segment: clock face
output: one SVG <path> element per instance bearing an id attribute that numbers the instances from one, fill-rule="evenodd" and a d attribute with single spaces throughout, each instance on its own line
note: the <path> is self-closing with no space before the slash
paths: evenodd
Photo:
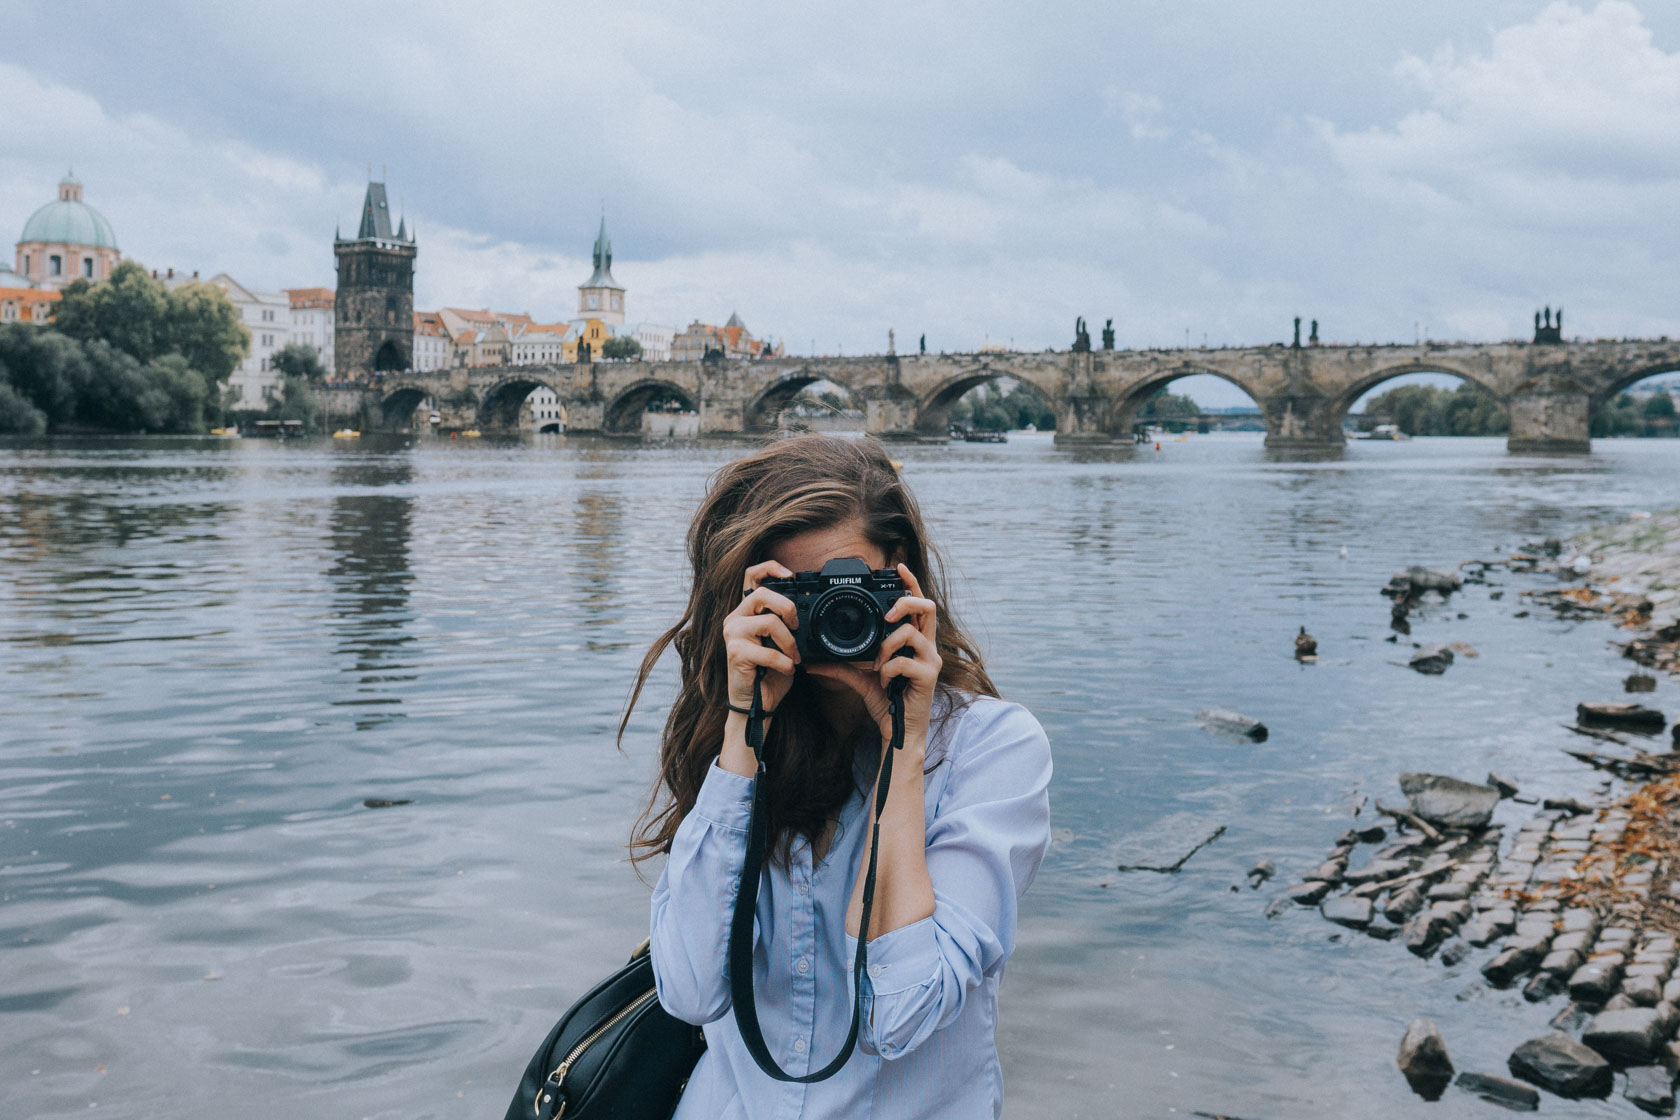
<path id="1" fill-rule="evenodd" d="M 588 308 L 593 309 L 597 308 L 598 304 L 598 297 L 594 295 L 588 295 L 586 302 Z"/>
<path id="2" fill-rule="evenodd" d="M 620 308 L 620 297 L 616 295 L 611 297 L 612 302 L 612 306 L 615 310 Z"/>

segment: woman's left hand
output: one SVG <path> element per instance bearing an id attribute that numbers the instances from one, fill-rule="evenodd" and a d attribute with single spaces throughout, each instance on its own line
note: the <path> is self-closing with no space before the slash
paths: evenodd
<path id="1" fill-rule="evenodd" d="M 892 725 L 886 689 L 892 680 L 901 676 L 908 681 L 903 698 L 905 713 L 905 745 L 925 749 L 931 714 L 931 704 L 942 666 L 936 642 L 938 620 L 935 603 L 923 596 L 919 582 L 905 564 L 895 566 L 908 591 L 883 615 L 886 624 L 900 623 L 883 641 L 874 663 L 866 668 L 862 663 L 822 663 L 806 666 L 807 672 L 843 681 L 858 693 L 880 730 L 884 744 L 890 740 Z M 910 650 L 910 656 L 895 656 L 902 649 Z"/>

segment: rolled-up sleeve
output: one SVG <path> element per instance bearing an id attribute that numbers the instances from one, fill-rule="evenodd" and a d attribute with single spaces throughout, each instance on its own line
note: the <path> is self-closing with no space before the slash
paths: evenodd
<path id="1" fill-rule="evenodd" d="M 713 765 L 704 779 L 695 804 L 675 832 L 669 857 L 651 900 L 650 948 L 659 1001 L 671 1015 L 699 1026 L 721 1018 L 730 1009 L 727 962 L 729 931 L 739 878 L 744 861 L 751 810 L 752 780 Z"/>
<path id="2" fill-rule="evenodd" d="M 1015 944 L 1019 900 L 1037 872 L 1050 842 L 1048 792 L 1052 761 L 1046 735 L 1031 714 L 1019 706 L 993 703 L 969 707 L 953 731 L 948 763 L 954 769 L 928 823 L 926 857 L 935 896 L 935 910 L 931 917 L 882 935 L 869 942 L 861 1044 L 866 1051 L 891 1060 L 916 1050 L 937 1030 L 954 1021 L 985 978 L 1001 971 Z"/>

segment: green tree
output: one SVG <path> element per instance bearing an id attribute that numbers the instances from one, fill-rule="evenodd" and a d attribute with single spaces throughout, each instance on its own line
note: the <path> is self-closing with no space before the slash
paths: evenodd
<path id="1" fill-rule="evenodd" d="M 311 385 L 319 384 L 325 379 L 326 371 L 315 348 L 304 343 L 294 342 L 276 351 L 270 360 L 271 367 L 285 376 L 296 377 Z"/>
<path id="2" fill-rule="evenodd" d="M 184 355 L 167 354 L 148 364 L 144 372 L 151 391 L 162 395 L 166 410 L 161 428 L 173 432 L 201 433 L 208 427 L 206 411 L 214 405 L 216 395 L 202 373 L 190 365 Z"/>
<path id="3" fill-rule="evenodd" d="M 58 332 L 83 343 L 102 340 L 142 362 L 167 352 L 169 337 L 168 293 L 166 287 L 135 261 L 121 261 L 107 280 L 95 284 L 80 278 L 63 288 L 54 324 Z"/>
<path id="4" fill-rule="evenodd" d="M 212 384 L 223 384 L 249 353 L 251 334 L 242 322 L 239 311 L 220 287 L 211 283 L 192 281 L 168 291 L 164 352 L 179 353 Z"/>
<path id="5" fill-rule="evenodd" d="M 0 366 L 6 370 L 5 380 L 15 392 L 40 413 L 46 426 L 52 428 L 74 421 L 79 403 L 89 380 L 87 360 L 82 345 L 52 329 L 45 329 L 29 324 L 18 323 L 0 326 Z"/>
<path id="6" fill-rule="evenodd" d="M 1676 408 L 1673 397 L 1667 391 L 1661 391 L 1647 399 L 1641 408 L 1642 415 L 1649 420 L 1664 420 L 1671 421 L 1676 419 Z"/>
<path id="7" fill-rule="evenodd" d="M 1645 422 L 1637 402 L 1630 394 L 1622 393 L 1612 401 L 1600 407 L 1593 415 L 1590 426 L 1590 435 L 1594 437 L 1606 437 L 1644 434 Z"/>
<path id="8" fill-rule="evenodd" d="M 321 411 L 319 401 L 308 380 L 304 377 L 293 375 L 283 375 L 278 399 L 268 410 L 266 418 L 284 420 L 299 420 L 304 422 L 306 430 L 313 433 L 321 431 Z"/>
<path id="9" fill-rule="evenodd" d="M 1466 380 L 1453 389 L 1428 385 L 1403 385 L 1383 393 L 1367 402 L 1363 414 L 1370 423 L 1393 423 L 1404 433 L 1411 435 L 1481 436 L 1503 434 L 1508 430 L 1508 416 L 1493 394 Z"/>
<path id="10" fill-rule="evenodd" d="M 602 343 L 600 356 L 606 359 L 639 360 L 644 352 L 639 340 L 628 336 L 615 336 Z"/>
<path id="11" fill-rule="evenodd" d="M 46 427 L 46 418 L 44 413 L 34 405 L 5 380 L 6 372 L 4 366 L 0 364 L 0 434 L 16 434 L 33 435 L 42 433 Z"/>

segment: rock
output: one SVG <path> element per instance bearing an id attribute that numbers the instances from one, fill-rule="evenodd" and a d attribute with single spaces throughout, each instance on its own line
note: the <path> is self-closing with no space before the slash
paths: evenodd
<path id="1" fill-rule="evenodd" d="M 1542 971 L 1535 974 L 1523 988 L 1523 997 L 1527 1002 L 1536 1003 L 1544 1002 L 1566 991 L 1565 981 L 1561 975 L 1554 972 Z"/>
<path id="2" fill-rule="evenodd" d="M 1583 1033 L 1582 1042 L 1618 1067 L 1647 1064 L 1656 1058 L 1662 1041 L 1663 1020 L 1654 1008 L 1638 1008 L 1602 1011 L 1588 1023 Z"/>
<path id="3" fill-rule="evenodd" d="M 1562 812 L 1572 816 L 1578 816 L 1597 812 L 1594 806 L 1585 804 L 1574 798 L 1562 799 L 1546 798 L 1543 803 L 1543 808 Z"/>
<path id="4" fill-rule="evenodd" d="M 1399 786 L 1408 798 L 1412 812 L 1436 827 L 1481 829 L 1488 824 L 1501 796 L 1497 789 L 1446 776 L 1421 773 L 1406 773 L 1399 776 Z"/>
<path id="5" fill-rule="evenodd" d="M 1276 872 L 1276 865 L 1271 860 L 1260 860 L 1248 873 L 1251 887 L 1256 888 L 1274 876 Z"/>
<path id="6" fill-rule="evenodd" d="M 1367 935 L 1379 940 L 1387 941 L 1392 940 L 1401 933 L 1401 927 L 1380 919 L 1374 918 L 1364 931 Z"/>
<path id="7" fill-rule="evenodd" d="M 1303 876 L 1303 881 L 1323 881 L 1333 885 L 1341 882 L 1346 871 L 1347 865 L 1346 858 L 1327 860 Z"/>
<path id="8" fill-rule="evenodd" d="M 1441 949 L 1440 958 L 1442 965 L 1446 967 L 1453 967 L 1460 963 L 1469 955 L 1471 948 L 1467 942 L 1460 938 L 1454 938 L 1443 945 Z"/>
<path id="9" fill-rule="evenodd" d="M 1643 1007 L 1654 1007 L 1662 1000 L 1662 981 L 1658 976 L 1648 975 L 1630 975 L 1624 978 L 1621 990 L 1634 1004 Z"/>
<path id="10" fill-rule="evenodd" d="M 1624 993 L 1618 992 L 1609 999 L 1599 1011 L 1614 1011 L 1636 1009 L 1639 1005 L 1632 998 Z"/>
<path id="11" fill-rule="evenodd" d="M 1268 919 L 1276 919 L 1292 908 L 1290 899 L 1286 896 L 1273 899 L 1269 902 L 1264 912 L 1264 916 Z"/>
<path id="12" fill-rule="evenodd" d="M 1324 900 L 1320 907 L 1321 914 L 1328 920 L 1352 929 L 1363 929 L 1370 925 L 1372 914 L 1372 903 L 1370 899 L 1343 895 Z"/>
<path id="13" fill-rule="evenodd" d="M 1418 884 L 1412 884 L 1393 894 L 1384 909 L 1384 915 L 1390 922 L 1401 923 L 1418 911 L 1424 901 L 1424 892 Z"/>
<path id="14" fill-rule="evenodd" d="M 1304 659 L 1316 656 L 1318 648 L 1318 643 L 1316 638 L 1308 633 L 1302 625 L 1294 639 L 1295 653 L 1296 659 Z"/>
<path id="15" fill-rule="evenodd" d="M 1416 914 L 1406 922 L 1403 931 L 1408 950 L 1421 958 L 1430 956 L 1442 941 L 1453 932 L 1454 925 L 1440 913 L 1431 909 Z"/>
<path id="16" fill-rule="evenodd" d="M 1288 889 L 1283 896 L 1301 905 L 1317 905 L 1331 889 L 1331 884 L 1320 881 L 1313 881 L 1304 883 Z"/>
<path id="17" fill-rule="evenodd" d="M 1419 1018 L 1410 1024 L 1401 1043 L 1396 1063 L 1415 1093 L 1431 1101 L 1438 1099 L 1450 1083 L 1454 1070 L 1443 1039 L 1433 1021 Z"/>
<path id="18" fill-rule="evenodd" d="M 1256 719 L 1223 709 L 1205 709 L 1197 712 L 1196 720 L 1206 730 L 1258 743 L 1266 740 L 1269 732 L 1265 724 Z"/>
<path id="19" fill-rule="evenodd" d="M 1655 678 L 1641 673 L 1636 673 L 1627 677 L 1624 682 L 1624 690 L 1629 693 L 1642 693 L 1654 691 L 1657 683 Z"/>
<path id="20" fill-rule="evenodd" d="M 1624 1095 L 1630 1102 L 1649 1114 L 1661 1116 L 1673 1115 L 1675 1106 L 1675 1098 L 1673 1090 L 1673 1074 L 1661 1065 L 1646 1065 L 1628 1068 Z"/>
<path id="21" fill-rule="evenodd" d="M 1193 855 L 1224 832 L 1225 826 L 1215 821 L 1189 813 L 1181 812 L 1168 815 L 1146 829 L 1122 839 L 1117 846 L 1116 855 L 1119 870 L 1145 870 L 1170 873 L 1178 871 Z"/>
<path id="22" fill-rule="evenodd" d="M 1545 955 L 1544 947 L 1533 942 L 1504 949 L 1482 967 L 1482 973 L 1489 983 L 1496 987 L 1503 988 L 1508 986 L 1516 979 L 1534 970 Z"/>
<path id="23" fill-rule="evenodd" d="M 1490 770 L 1486 779 L 1486 784 L 1498 791 L 1502 798 L 1508 798 L 1515 797 L 1519 792 L 1519 787 L 1512 781 Z"/>
<path id="24" fill-rule="evenodd" d="M 1458 901 L 1468 899 L 1473 892 L 1473 884 L 1465 881 L 1450 881 L 1438 884 L 1430 888 L 1425 897 L 1430 901 Z"/>
<path id="25" fill-rule="evenodd" d="M 1536 1090 L 1516 1080 L 1498 1075 L 1477 1073 L 1467 1071 L 1459 1075 L 1455 1083 L 1460 1089 L 1471 1093 L 1490 1103 L 1494 1103 L 1515 1111 L 1534 1111 L 1538 1109 L 1539 1095 Z"/>
<path id="26" fill-rule="evenodd" d="M 1592 1017 L 1591 1010 L 1577 1003 L 1571 1002 L 1549 1020 L 1549 1025 L 1558 1030 L 1567 1033 L 1578 1032 Z"/>
<path id="27" fill-rule="evenodd" d="M 1370 825 L 1355 831 L 1355 835 L 1360 842 L 1373 844 L 1380 843 L 1386 838 L 1387 834 L 1385 827 L 1381 825 Z"/>
<path id="28" fill-rule="evenodd" d="M 1596 1052 L 1558 1030 L 1549 1034 L 1525 1041 L 1514 1050 L 1508 1061 L 1511 1075 L 1566 1098 L 1606 1097 L 1611 1089 L 1613 1077 L 1610 1064 Z"/>
<path id="29" fill-rule="evenodd" d="M 1383 590 L 1383 594 L 1393 597 L 1400 597 L 1434 591 L 1445 596 L 1462 588 L 1463 580 L 1456 572 L 1419 566 L 1412 566 L 1404 571 L 1395 573 Z"/>
<path id="30" fill-rule="evenodd" d="M 1616 959 L 1604 958 L 1590 959 L 1571 975 L 1568 984 L 1571 998 L 1580 1003 L 1599 1004 L 1608 998 L 1620 976 L 1621 962 L 1619 955 L 1611 955 Z"/>
<path id="31" fill-rule="evenodd" d="M 1451 649 L 1444 645 L 1430 644 L 1418 648 L 1409 659 L 1408 666 L 1418 672 L 1430 675 L 1441 675 L 1454 662 L 1454 655 Z"/>
<path id="32" fill-rule="evenodd" d="M 1663 712 L 1631 702 L 1610 702 L 1606 703 L 1581 703 L 1577 705 L 1577 722 L 1584 726 L 1617 726 L 1639 731 L 1658 732 L 1663 730 L 1667 722 Z"/>

